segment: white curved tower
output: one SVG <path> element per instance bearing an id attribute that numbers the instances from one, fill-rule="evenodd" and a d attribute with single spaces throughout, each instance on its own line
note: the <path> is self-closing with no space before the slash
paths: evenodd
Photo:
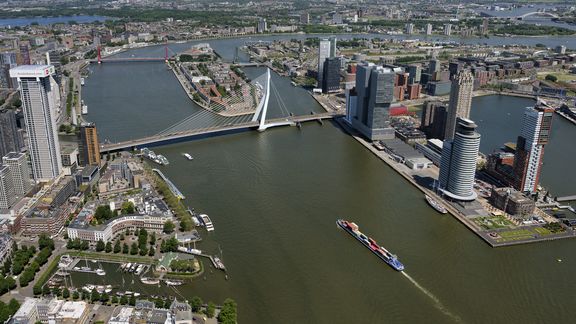
<path id="1" fill-rule="evenodd" d="M 457 126 L 455 135 L 453 140 L 445 141 L 443 146 L 439 182 L 439 188 L 444 194 L 453 199 L 463 201 L 470 201 L 476 199 L 477 195 L 473 190 L 476 167 L 476 162 L 479 150 L 481 135 L 475 131 L 477 125 L 471 120 L 459 117 L 457 120 Z"/>

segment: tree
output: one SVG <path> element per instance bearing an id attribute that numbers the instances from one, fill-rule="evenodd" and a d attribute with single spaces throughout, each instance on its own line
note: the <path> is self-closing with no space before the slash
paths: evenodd
<path id="1" fill-rule="evenodd" d="M 40 250 L 41 250 L 47 247 L 51 250 L 54 250 L 54 241 L 49 236 L 45 234 L 41 234 L 38 239 L 38 245 Z"/>
<path id="2" fill-rule="evenodd" d="M 155 254 L 155 250 L 153 246 L 151 246 L 148 251 L 148 256 L 154 256 Z"/>
<path id="3" fill-rule="evenodd" d="M 105 252 L 108 253 L 112 252 L 112 245 L 110 241 L 109 240 L 106 244 L 105 248 Z"/>
<path id="4" fill-rule="evenodd" d="M 190 301 L 192 312 L 196 313 L 200 312 L 203 304 L 203 300 L 199 297 L 198 296 L 194 296 Z"/>
<path id="5" fill-rule="evenodd" d="M 148 251 L 146 246 L 144 245 L 145 246 L 140 246 L 139 250 L 139 254 L 142 256 L 143 256 L 147 255 Z"/>
<path id="6" fill-rule="evenodd" d="M 161 298 L 156 298 L 154 301 L 156 308 L 163 308 L 164 304 L 164 300 Z"/>
<path id="7" fill-rule="evenodd" d="M 193 229 L 193 224 L 192 220 L 190 216 L 186 216 L 185 218 L 184 216 L 180 222 L 180 231 L 184 232 L 189 231 Z"/>
<path id="8" fill-rule="evenodd" d="M 133 295 L 132 295 L 129 300 L 129 305 L 131 306 L 135 306 L 136 302 L 136 297 Z"/>
<path id="9" fill-rule="evenodd" d="M 100 222 L 105 221 L 111 219 L 114 215 L 109 205 L 102 205 L 97 207 L 94 215 L 96 219 Z"/>
<path id="10" fill-rule="evenodd" d="M 80 297 L 80 293 L 79 295 L 78 291 L 75 290 L 72 294 L 72 299 L 74 300 L 78 300 Z"/>
<path id="11" fill-rule="evenodd" d="M 175 228 L 175 226 L 173 222 L 169 220 L 164 223 L 163 230 L 164 233 L 169 234 L 173 232 Z"/>
<path id="12" fill-rule="evenodd" d="M 42 295 L 44 295 L 45 296 L 50 294 L 51 292 L 50 287 L 49 289 L 48 285 L 44 285 L 42 289 Z"/>
<path id="13" fill-rule="evenodd" d="M 105 244 L 101 239 L 99 240 L 98 241 L 96 245 L 96 251 L 99 252 L 103 251 L 105 248 Z"/>
<path id="14" fill-rule="evenodd" d="M 153 245 L 154 246 L 156 242 L 156 233 L 154 232 L 152 232 L 150 236 L 150 245 Z"/>
<path id="15" fill-rule="evenodd" d="M 64 299 L 68 299 L 70 296 L 70 292 L 68 288 L 64 288 L 62 292 L 62 296 Z"/>
<path id="16" fill-rule="evenodd" d="M 111 303 L 114 304 L 118 304 L 119 300 L 117 296 L 115 295 L 114 294 L 111 298 Z"/>
<path id="17" fill-rule="evenodd" d="M 42 290 L 41 286 L 37 285 L 34 285 L 33 288 L 33 293 L 36 297 L 37 296 L 42 294 Z"/>
<path id="18" fill-rule="evenodd" d="M 114 245 L 113 252 L 116 254 L 120 252 L 121 252 L 121 245 L 119 240 L 117 240 Z"/>
<path id="19" fill-rule="evenodd" d="M 129 201 L 125 202 L 124 202 L 121 207 L 121 214 L 125 215 L 128 214 L 134 214 L 135 212 L 135 207 L 133 202 Z"/>
<path id="20" fill-rule="evenodd" d="M 89 242 L 85 240 L 83 240 L 81 241 L 80 250 L 88 250 L 89 248 Z"/>
<path id="21" fill-rule="evenodd" d="M 121 305 L 125 305 L 128 304 L 128 299 L 126 295 L 122 295 L 120 299 L 120 303 Z"/>
<path id="22" fill-rule="evenodd" d="M 545 79 L 552 82 L 557 82 L 558 78 L 555 75 L 549 74 L 545 76 Z"/>
<path id="23" fill-rule="evenodd" d="M 100 300 L 103 304 L 104 303 L 108 302 L 109 298 L 110 298 L 108 294 L 104 292 L 100 296 Z"/>
<path id="24" fill-rule="evenodd" d="M 90 299 L 92 303 L 94 303 L 100 299 L 100 295 L 97 291 L 96 289 L 93 289 L 91 293 Z"/>
<path id="25" fill-rule="evenodd" d="M 225 299 L 224 303 L 218 316 L 218 321 L 223 323 L 230 324 L 237 323 L 237 306 L 233 299 Z"/>
<path id="26" fill-rule="evenodd" d="M 128 254 L 129 252 L 129 248 L 128 244 L 124 243 L 123 246 L 122 253 L 124 254 Z"/>
<path id="27" fill-rule="evenodd" d="M 130 254 L 132 255 L 136 255 L 138 252 L 138 246 L 136 242 L 133 242 L 130 248 Z"/>
<path id="28" fill-rule="evenodd" d="M 210 301 L 207 306 L 205 312 L 208 318 L 213 318 L 215 313 L 216 305 L 211 301 Z"/>

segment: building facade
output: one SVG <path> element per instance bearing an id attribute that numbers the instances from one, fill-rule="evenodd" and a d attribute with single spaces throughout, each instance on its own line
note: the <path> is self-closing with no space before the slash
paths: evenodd
<path id="1" fill-rule="evenodd" d="M 27 155 L 23 153 L 18 153 L 12 152 L 5 155 L 2 159 L 3 164 L 9 168 L 12 180 L 14 186 L 14 190 L 16 195 L 22 197 L 26 195 L 32 188 L 30 176 L 30 168 L 29 170 Z"/>
<path id="2" fill-rule="evenodd" d="M 72 223 L 67 229 L 69 238 L 73 239 L 77 238 L 93 242 L 100 240 L 107 242 L 113 240 L 118 235 L 122 233 L 127 229 L 139 229 L 143 228 L 149 231 L 162 231 L 165 222 L 171 219 L 170 217 L 162 216 L 140 215 L 131 215 L 129 216 L 125 216 L 114 219 L 107 223 L 97 226 L 91 226 L 86 223 Z"/>
<path id="3" fill-rule="evenodd" d="M 477 126 L 473 121 L 463 118 L 458 118 L 456 134 L 452 140 L 444 141 L 442 152 L 438 189 L 447 196 L 454 200 L 465 201 L 470 201 L 476 199 L 477 195 L 473 190 L 476 168 L 476 163 L 478 155 L 480 143 L 480 135 L 475 131 Z"/>
<path id="4" fill-rule="evenodd" d="M 83 123 L 80 128 L 79 137 L 79 158 L 81 166 L 92 165 L 100 165 L 100 156 L 98 136 L 96 127 L 94 123 Z"/>
<path id="5" fill-rule="evenodd" d="M 453 139 L 456 127 L 458 117 L 466 119 L 469 119 L 472 99 L 473 92 L 474 78 L 470 72 L 466 70 L 462 70 L 454 78 L 451 85 L 449 106 L 444 137 L 447 141 Z"/>
<path id="6" fill-rule="evenodd" d="M 340 59 L 335 57 L 327 58 L 324 62 L 323 72 L 324 74 L 322 80 L 322 92 L 325 93 L 338 92 L 340 89 Z"/>
<path id="7" fill-rule="evenodd" d="M 5 165 L 1 165 L 0 168 L 0 210 L 8 210 L 13 206 L 16 201 L 16 196 L 13 183 L 12 178 L 9 167 Z"/>
<path id="8" fill-rule="evenodd" d="M 328 58 L 330 58 L 331 47 L 330 40 L 326 39 L 321 39 L 319 43 L 318 54 L 318 75 L 317 79 L 320 86 L 323 84 L 323 80 L 324 74 L 323 72 L 324 68 L 324 61 Z"/>
<path id="9" fill-rule="evenodd" d="M 535 202 L 513 188 L 492 188 L 491 194 L 490 201 L 495 207 L 506 212 L 511 215 L 529 215 L 533 213 L 535 208 Z"/>
<path id="10" fill-rule="evenodd" d="M 32 165 L 32 173 L 35 181 L 48 181 L 53 179 L 59 175 L 61 171 L 61 161 L 59 141 L 57 134 L 56 117 L 51 102 L 52 91 L 59 91 L 51 88 L 51 76 L 54 71 L 53 66 L 41 65 L 27 65 L 14 68 L 10 70 L 11 77 L 17 78 L 19 86 L 28 137 L 28 147 L 30 154 Z"/>
<path id="11" fill-rule="evenodd" d="M 17 126 L 16 115 L 13 110 L 9 109 L 0 109 L 0 156 L 4 156 L 10 152 L 20 152 L 24 145 L 22 141 L 21 134 L 18 130 Z"/>
<path id="12" fill-rule="evenodd" d="M 526 108 L 523 118 L 521 133 L 517 140 L 514 162 L 514 173 L 516 181 L 515 188 L 522 192 L 533 194 L 537 192 L 542 167 L 544 151 L 544 147 L 548 143 L 551 130 L 554 109 L 543 105 L 538 105 L 533 108 Z"/>
<path id="13" fill-rule="evenodd" d="M 371 63 L 364 63 L 357 66 L 356 89 L 357 96 L 356 115 L 351 118 L 353 127 L 370 140 L 375 140 L 390 139 L 394 138 L 395 131 L 390 124 L 390 109 L 394 99 L 394 89 L 395 73 L 390 69 L 375 65 Z"/>

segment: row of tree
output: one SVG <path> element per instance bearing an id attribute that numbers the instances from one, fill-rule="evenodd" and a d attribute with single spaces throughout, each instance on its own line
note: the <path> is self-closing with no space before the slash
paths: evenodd
<path id="1" fill-rule="evenodd" d="M 41 266 L 46 264 L 53 251 L 55 247 L 53 240 L 45 234 L 41 234 L 38 240 L 40 251 L 29 266 L 25 269 L 19 279 L 20 286 L 23 287 L 27 286 L 35 277 L 36 273 L 39 272 Z"/>

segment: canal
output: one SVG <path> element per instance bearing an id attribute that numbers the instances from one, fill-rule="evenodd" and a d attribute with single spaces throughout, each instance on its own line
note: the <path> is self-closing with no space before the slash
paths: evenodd
<path id="1" fill-rule="evenodd" d="M 215 232 L 203 235 L 205 239 L 198 248 L 210 253 L 221 253 L 229 272 L 227 281 L 220 272 L 208 269 L 205 276 L 179 288 L 180 293 L 188 297 L 197 296 L 220 303 L 229 296 L 239 303 L 240 323 L 481 323 L 572 322 L 570 312 L 576 305 L 573 295 L 576 239 L 496 249 L 491 248 L 449 215 L 439 215 L 426 205 L 421 193 L 332 123 L 307 123 L 300 130 L 289 127 L 271 129 L 263 133 L 250 132 L 173 145 L 155 149 L 170 160 L 170 166 L 160 168 L 187 197 L 185 203 L 210 215 L 215 225 Z M 137 65 L 117 65 L 124 72 L 115 72 L 105 65 L 90 76 L 84 93 L 90 109 L 88 119 L 96 121 L 102 138 L 118 139 L 163 129 L 189 114 L 195 108 L 163 65 L 147 64 Z M 514 141 L 519 129 L 522 108 L 532 104 L 529 100 L 507 97 L 482 97 L 474 99 L 472 118 L 478 121 L 483 138 L 482 151 L 487 152 L 508 141 Z M 543 183 L 554 192 L 569 192 L 575 174 L 562 174 L 561 169 L 576 157 L 576 148 L 570 144 L 576 128 L 555 117 L 553 140 L 546 150 Z M 398 256 L 406 266 L 405 274 L 396 272 L 335 226 L 338 217 L 355 221 L 362 230 Z M 285 101 L 289 109 L 313 110 L 319 107 L 306 93 L 286 83 L 277 83 L 279 92 L 300 91 Z M 494 125 L 490 119 L 502 119 L 510 113 L 509 123 Z M 110 271 L 110 280 L 121 282 L 121 277 Z M 270 111 L 279 111 L 278 103 L 270 103 Z M 189 162 L 181 155 L 186 152 L 195 157 Z M 114 80 L 127 73 L 126 82 Z"/>

